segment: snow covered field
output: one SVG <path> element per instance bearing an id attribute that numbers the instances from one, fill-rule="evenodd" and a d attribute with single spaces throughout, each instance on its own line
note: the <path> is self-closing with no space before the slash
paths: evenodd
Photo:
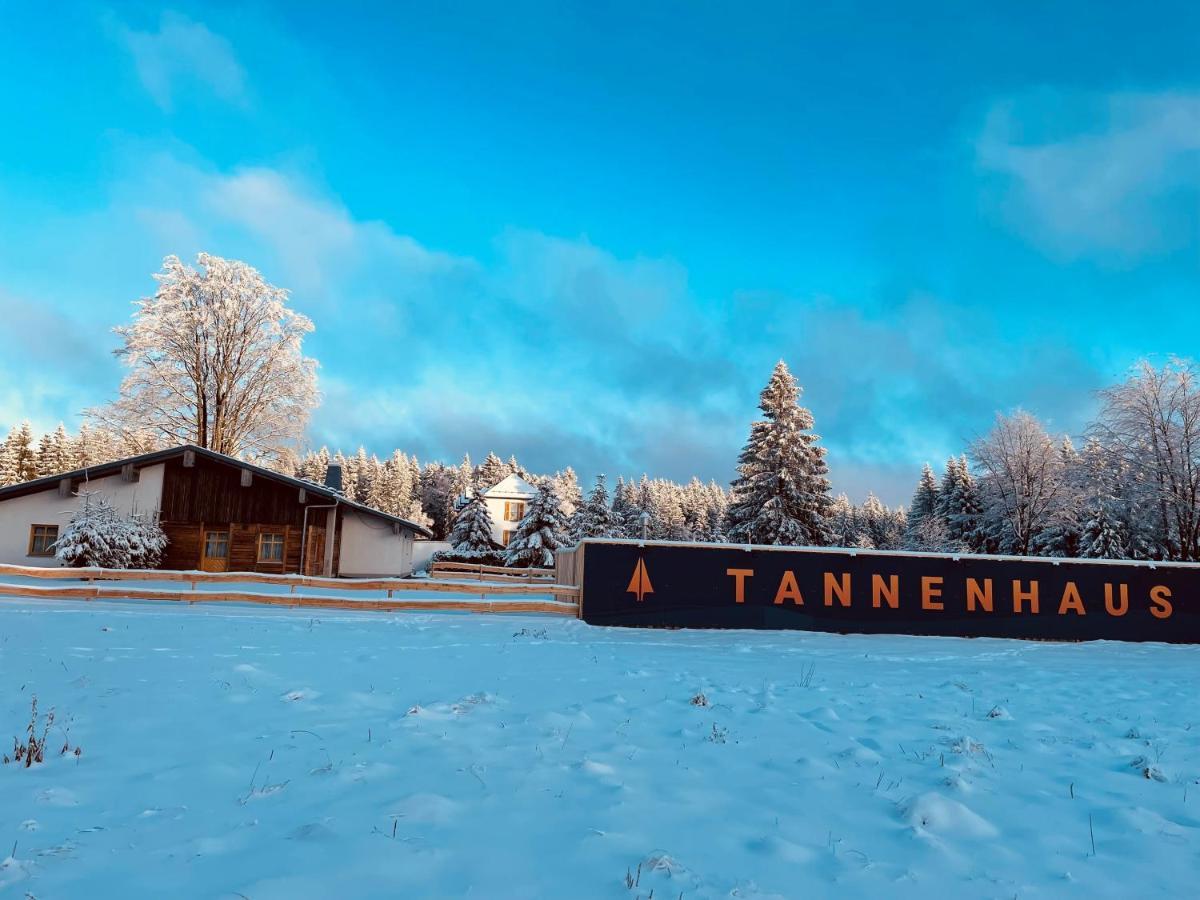
<path id="1" fill-rule="evenodd" d="M 0 740 L 24 733 L 32 694 L 58 717 L 49 745 L 57 751 L 65 724 L 83 756 L 56 757 L 33 769 L 0 768 L 0 895 L 53 897 L 336 897 L 437 896 L 654 898 L 857 896 L 861 897 L 1194 896 L 1200 857 L 1200 647 L 1103 643 L 1071 645 L 984 640 L 776 633 L 609 630 L 567 619 L 433 614 L 310 613 L 236 606 L 14 601 L 0 599 Z"/>

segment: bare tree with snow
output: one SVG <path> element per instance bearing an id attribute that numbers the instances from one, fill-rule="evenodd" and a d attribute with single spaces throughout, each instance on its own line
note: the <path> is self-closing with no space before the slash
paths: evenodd
<path id="1" fill-rule="evenodd" d="M 1029 555 L 1036 534 L 1047 525 L 1064 489 L 1064 469 L 1058 448 L 1040 422 L 1027 412 L 1019 411 L 1010 416 L 998 415 L 993 430 L 973 443 L 970 453 L 982 476 L 980 484 L 991 512 L 1000 528 L 1000 549 L 1019 555 Z"/>
<path id="2" fill-rule="evenodd" d="M 1173 359 L 1158 369 L 1144 360 L 1124 382 L 1100 392 L 1103 405 L 1093 433 L 1132 475 L 1151 514 L 1141 529 L 1155 534 L 1161 555 L 1181 561 L 1200 561 L 1200 377 L 1195 362 Z"/>
<path id="3" fill-rule="evenodd" d="M 132 324 L 114 329 L 124 342 L 116 353 L 130 368 L 115 402 L 89 412 L 90 417 L 123 434 L 145 430 L 171 443 L 186 442 L 227 454 L 270 462 L 297 444 L 318 401 L 314 360 L 302 356 L 302 339 L 314 329 L 310 319 L 287 307 L 288 291 L 269 284 L 257 270 L 245 263 L 201 253 L 194 268 L 169 255 L 156 277 L 160 285 L 154 295 L 137 301 Z"/>

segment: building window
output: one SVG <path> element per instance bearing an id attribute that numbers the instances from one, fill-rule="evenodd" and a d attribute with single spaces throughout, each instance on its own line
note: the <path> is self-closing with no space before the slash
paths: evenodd
<path id="1" fill-rule="evenodd" d="M 282 563 L 284 556 L 284 533 L 268 533 L 264 532 L 259 534 L 258 553 L 258 561 L 269 563 Z"/>
<path id="2" fill-rule="evenodd" d="M 518 501 L 506 501 L 504 509 L 504 520 L 517 522 L 524 518 L 525 511 L 525 503 Z"/>
<path id="3" fill-rule="evenodd" d="M 47 557 L 54 555 L 54 545 L 58 538 L 59 525 L 38 525 L 31 525 L 30 532 L 28 556 Z"/>
<path id="4" fill-rule="evenodd" d="M 502 536 L 501 541 L 503 546 L 507 547 L 516 531 L 513 530 L 502 530 Z"/>
<path id="5" fill-rule="evenodd" d="M 223 559 L 228 557 L 229 553 L 229 532 L 225 531 L 207 531 L 205 537 L 204 555 L 209 558 L 214 559 Z"/>

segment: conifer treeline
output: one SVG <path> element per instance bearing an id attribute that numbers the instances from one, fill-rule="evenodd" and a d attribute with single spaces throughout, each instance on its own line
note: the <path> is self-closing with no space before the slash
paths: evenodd
<path id="1" fill-rule="evenodd" d="M 384 461 L 361 450 L 350 456 L 323 448 L 282 467 L 290 473 L 321 483 L 330 461 L 342 464 L 344 493 L 355 500 L 428 525 L 439 538 L 449 534 L 463 499 L 515 473 L 536 486 L 548 485 L 559 500 L 570 538 L 597 536 L 831 546 L 1097 558 L 1200 560 L 1200 377 L 1193 362 L 1175 359 L 1158 368 L 1145 361 L 1122 382 L 1100 392 L 1101 411 L 1084 432 L 1081 452 L 1068 437 L 1052 437 L 1044 425 L 1026 411 L 998 416 L 993 429 L 973 442 L 964 454 L 948 460 L 940 477 L 926 464 L 908 510 L 887 508 L 872 494 L 861 506 L 831 495 L 826 460 L 810 412 L 799 404 L 800 387 L 781 361 L 759 398 L 763 418 L 753 424 L 730 490 L 694 478 L 684 485 L 661 479 L 617 480 L 610 495 L 602 475 L 585 499 L 571 467 L 546 475 L 529 474 L 513 457 L 506 462 L 492 452 L 480 465 L 424 463 L 398 450 Z M 121 438 L 86 425 L 73 437 L 61 426 L 36 440 L 25 422 L 0 445 L 0 486 L 156 449 L 151 439 Z"/>

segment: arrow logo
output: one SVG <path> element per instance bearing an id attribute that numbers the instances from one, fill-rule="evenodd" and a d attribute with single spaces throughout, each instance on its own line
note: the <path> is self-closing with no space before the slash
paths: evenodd
<path id="1" fill-rule="evenodd" d="M 640 556 L 638 561 L 631 580 L 627 589 L 627 592 L 635 594 L 638 602 L 642 602 L 645 595 L 654 592 L 644 561 Z"/>

